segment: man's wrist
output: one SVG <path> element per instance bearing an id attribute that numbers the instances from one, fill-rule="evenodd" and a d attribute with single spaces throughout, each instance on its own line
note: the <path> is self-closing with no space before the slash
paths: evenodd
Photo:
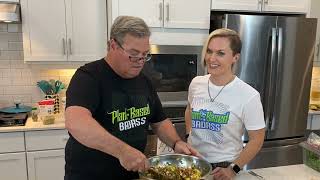
<path id="1" fill-rule="evenodd" d="M 176 145 L 179 141 L 183 141 L 180 139 L 179 139 L 175 141 L 172 147 L 173 150 L 175 150 Z"/>
<path id="2" fill-rule="evenodd" d="M 231 170 L 236 174 L 238 174 L 239 173 L 241 169 L 237 164 L 233 163 L 231 163 L 230 166 Z"/>

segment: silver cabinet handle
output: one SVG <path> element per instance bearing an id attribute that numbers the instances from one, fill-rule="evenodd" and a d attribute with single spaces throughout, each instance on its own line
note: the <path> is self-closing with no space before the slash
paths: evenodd
<path id="1" fill-rule="evenodd" d="M 63 49 L 62 50 L 64 55 L 66 55 L 66 49 L 65 45 L 66 41 L 65 43 L 65 38 L 63 38 L 62 41 Z"/>
<path id="2" fill-rule="evenodd" d="M 162 21 L 163 19 L 163 4 L 161 3 L 159 3 L 159 21 Z"/>
<path id="3" fill-rule="evenodd" d="M 268 0 L 264 0 L 264 4 L 268 4 Z"/>
<path id="4" fill-rule="evenodd" d="M 319 38 L 319 43 L 317 45 L 317 52 L 316 56 L 319 57 L 320 45 L 320 40 Z"/>
<path id="5" fill-rule="evenodd" d="M 258 8 L 261 12 L 262 10 L 262 0 L 258 0 Z"/>
<path id="6" fill-rule="evenodd" d="M 167 3 L 166 6 L 167 12 L 166 21 L 169 21 L 169 3 Z"/>
<path id="7" fill-rule="evenodd" d="M 72 55 L 72 47 L 71 44 L 72 46 L 71 42 L 71 38 L 68 39 L 69 49 L 69 54 Z"/>

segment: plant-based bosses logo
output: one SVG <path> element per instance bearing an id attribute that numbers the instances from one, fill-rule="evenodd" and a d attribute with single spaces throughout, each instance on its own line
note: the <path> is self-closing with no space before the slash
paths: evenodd
<path id="1" fill-rule="evenodd" d="M 116 110 L 109 113 L 107 114 L 111 114 L 112 122 L 113 124 L 118 123 L 119 125 L 119 130 L 121 131 L 126 130 L 145 124 L 146 116 L 150 114 L 150 108 L 148 103 L 145 107 L 140 108 L 132 107 L 121 112 L 120 110 Z"/>
<path id="2" fill-rule="evenodd" d="M 221 131 L 221 125 L 223 124 L 227 124 L 229 120 L 230 111 L 223 114 L 216 114 L 211 111 L 206 110 L 202 109 L 198 111 L 194 111 L 192 108 L 192 127 L 198 129 L 209 129 L 213 131 Z"/>

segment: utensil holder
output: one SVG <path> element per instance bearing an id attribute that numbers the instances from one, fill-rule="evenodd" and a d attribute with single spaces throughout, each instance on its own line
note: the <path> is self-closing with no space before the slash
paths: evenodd
<path id="1" fill-rule="evenodd" d="M 60 101 L 59 94 L 55 94 L 51 95 L 45 95 L 45 99 L 54 99 L 54 114 L 59 113 L 60 113 L 60 107 L 59 109 L 60 105 Z"/>

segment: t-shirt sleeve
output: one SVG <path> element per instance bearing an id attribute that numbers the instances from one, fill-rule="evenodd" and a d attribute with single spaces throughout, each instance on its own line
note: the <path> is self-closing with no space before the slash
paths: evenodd
<path id="1" fill-rule="evenodd" d="M 259 94 L 256 94 L 256 95 L 252 97 L 244 107 L 244 119 L 243 119 L 245 127 L 248 130 L 256 130 L 261 129 L 265 127 L 264 114 L 262 105 Z"/>
<path id="2" fill-rule="evenodd" d="M 92 113 L 94 113 L 99 103 L 99 95 L 98 91 L 99 91 L 97 80 L 91 75 L 87 72 L 84 71 L 80 69 L 78 69 L 72 78 L 68 87 L 66 94 L 66 107 L 73 106 L 79 106 L 83 107 L 87 109 Z"/>

